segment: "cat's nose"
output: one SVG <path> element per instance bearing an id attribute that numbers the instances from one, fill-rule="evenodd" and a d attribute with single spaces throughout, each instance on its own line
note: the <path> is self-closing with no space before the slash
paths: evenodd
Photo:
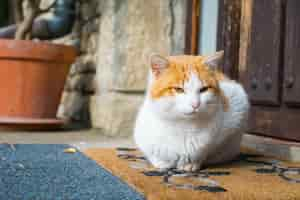
<path id="1" fill-rule="evenodd" d="M 200 104 L 200 102 L 198 101 L 196 102 L 192 102 L 192 104 L 191 104 L 193 109 L 195 109 L 199 108 Z"/>

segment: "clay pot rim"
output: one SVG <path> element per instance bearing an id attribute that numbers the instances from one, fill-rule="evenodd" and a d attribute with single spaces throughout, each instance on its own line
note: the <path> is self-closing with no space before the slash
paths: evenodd
<path id="1" fill-rule="evenodd" d="M 66 119 L 58 118 L 39 118 L 21 117 L 6 117 L 0 116 L 0 125 L 7 124 L 7 125 L 12 124 L 61 124 L 66 123 L 67 120 Z"/>
<path id="2" fill-rule="evenodd" d="M 68 121 L 69 120 L 57 118 L 31 118 L 25 117 L 27 118 L 17 117 L 0 117 L 0 130 L 11 131 L 17 131 L 15 130 L 21 131 L 25 131 L 23 130 L 30 131 L 50 131 L 57 130 L 63 128 L 67 125 Z"/>
<path id="3" fill-rule="evenodd" d="M 0 59 L 11 59 L 32 60 L 36 60 L 40 61 L 53 62 L 67 63 L 69 64 L 73 63 L 78 54 L 78 52 L 75 47 L 61 44 L 54 44 L 47 41 L 38 41 L 24 40 L 4 39 L 0 39 Z"/>

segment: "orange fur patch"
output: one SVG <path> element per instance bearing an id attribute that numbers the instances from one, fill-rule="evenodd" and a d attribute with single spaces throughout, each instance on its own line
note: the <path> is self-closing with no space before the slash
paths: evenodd
<path id="1" fill-rule="evenodd" d="M 209 87 L 209 90 L 218 95 L 223 99 L 224 105 L 226 109 L 227 101 L 221 90 L 220 90 L 218 82 L 228 78 L 224 74 L 220 72 L 215 70 L 210 70 L 203 62 L 205 57 L 199 56 L 192 56 L 185 55 L 181 56 L 173 56 L 167 57 L 169 64 L 166 70 L 163 71 L 160 75 L 156 77 L 151 87 L 151 96 L 154 100 L 164 96 L 172 96 L 176 95 L 176 90 L 173 88 L 179 87 L 183 87 L 184 82 L 188 81 L 190 74 L 191 70 L 198 73 L 197 74 L 201 81 L 204 82 L 204 85 Z"/>

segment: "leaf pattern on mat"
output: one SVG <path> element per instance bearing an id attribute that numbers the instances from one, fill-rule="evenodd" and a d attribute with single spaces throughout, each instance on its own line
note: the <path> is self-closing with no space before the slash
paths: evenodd
<path id="1" fill-rule="evenodd" d="M 131 148 L 126 148 L 120 147 L 116 149 L 117 151 L 117 155 L 119 158 L 127 160 L 129 162 L 129 166 L 134 169 L 139 171 L 146 176 L 154 176 L 162 178 L 162 183 L 169 187 L 180 189 L 196 190 L 201 191 L 205 191 L 214 193 L 221 192 L 226 192 L 227 190 L 220 185 L 217 181 L 212 179 L 213 177 L 218 176 L 227 176 L 231 175 L 231 172 L 222 170 L 218 171 L 214 170 L 214 171 L 206 169 L 195 172 L 190 172 L 182 171 L 175 169 L 171 169 L 164 171 L 155 169 L 150 163 L 137 149 Z M 287 167 L 283 166 L 279 160 L 271 159 L 267 159 L 261 156 L 248 154 L 242 154 L 233 162 L 243 162 L 252 168 L 252 170 L 258 174 L 271 174 L 276 175 L 286 181 L 290 183 L 300 183 L 300 178 L 298 178 L 300 174 L 300 168 Z"/>
<path id="2" fill-rule="evenodd" d="M 230 175 L 230 171 L 209 171 L 205 170 L 197 172 L 198 173 L 193 173 L 182 171 L 175 169 L 170 169 L 166 171 L 156 170 L 158 169 L 153 168 L 149 161 L 143 156 L 139 154 L 139 153 L 136 149 L 128 148 L 123 148 L 121 147 L 116 149 L 117 151 L 117 156 L 122 159 L 124 159 L 128 161 L 131 168 L 138 170 L 146 176 L 151 176 L 162 177 L 162 183 L 170 187 L 181 189 L 186 189 L 203 191 L 214 192 L 224 192 L 227 190 L 220 186 L 219 183 L 214 180 L 210 179 L 211 176 L 225 176 Z M 185 183 L 188 181 L 181 183 L 175 182 L 183 178 L 188 178 L 193 180 L 194 184 L 190 183 Z"/>

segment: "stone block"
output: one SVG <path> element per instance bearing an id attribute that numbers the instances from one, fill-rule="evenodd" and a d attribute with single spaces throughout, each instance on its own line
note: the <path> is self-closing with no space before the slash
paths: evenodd
<path id="1" fill-rule="evenodd" d="M 89 53 L 87 54 L 92 54 L 97 53 L 98 38 L 98 34 L 96 33 L 92 34 L 91 34 L 87 42 L 87 46 L 85 50 L 85 52 Z"/>
<path id="2" fill-rule="evenodd" d="M 78 74 L 74 76 L 70 76 L 67 81 L 65 88 L 65 90 L 70 91 L 74 91 L 74 90 L 82 93 L 83 94 L 92 94 L 94 91 L 94 74 L 90 73 L 81 73 L 83 74 Z"/>
<path id="3" fill-rule="evenodd" d="M 90 54 L 96 53 L 97 49 L 99 33 L 97 32 L 98 30 L 98 25 L 96 22 L 96 20 L 93 21 L 86 24 L 82 27 L 81 36 L 81 41 L 82 39 L 81 46 L 81 52 L 88 53 L 92 53 Z"/>
<path id="4" fill-rule="evenodd" d="M 62 96 L 61 103 L 58 110 L 57 116 L 61 118 L 78 121 L 88 121 L 89 119 L 89 109 L 88 111 L 89 105 L 89 96 L 82 95 L 80 92 L 73 91 L 71 92 L 64 91 Z"/>
<path id="5" fill-rule="evenodd" d="M 113 0 L 111 1 L 103 1 L 100 5 L 101 18 L 99 30 L 100 30 L 98 41 L 98 60 L 96 80 L 101 87 L 100 89 L 114 89 L 139 90 L 145 89 L 147 81 L 147 77 L 149 68 L 148 60 L 150 54 L 154 52 L 167 55 L 174 52 L 179 53 L 183 53 L 184 46 L 185 14 L 185 7 L 186 1 L 180 0 L 181 1 L 166 0 L 162 1 L 158 0 L 150 1 L 130 0 L 123 0 L 121 1 Z"/>
<path id="6" fill-rule="evenodd" d="M 75 63 L 72 66 L 69 73 L 69 76 L 74 76 L 78 74 L 87 73 L 96 73 L 96 68 L 95 63 L 94 59 L 95 60 L 93 55 L 87 54 L 88 55 L 83 55 L 78 58 L 77 59 Z"/>
<path id="7" fill-rule="evenodd" d="M 100 1 L 98 0 L 86 0 L 81 2 L 80 12 L 83 18 L 83 20 L 87 20 L 94 17 L 96 14 L 97 16 L 98 10 L 98 5 Z"/>
<path id="8" fill-rule="evenodd" d="M 91 119 L 92 127 L 101 129 L 101 133 L 111 136 L 131 136 L 133 133 L 133 129 L 136 116 L 138 109 L 141 104 L 143 100 L 143 95 L 133 94 L 111 93 L 107 93 L 91 97 L 90 109 L 91 113 Z"/>
<path id="9" fill-rule="evenodd" d="M 108 135 L 131 135 L 136 113 L 140 104 L 142 103 L 143 95 L 138 93 L 145 90 L 149 68 L 148 59 L 151 53 L 156 52 L 164 55 L 175 54 L 183 54 L 184 48 L 186 9 L 187 0 L 155 0 L 151 1 L 131 0 L 86 0 L 81 2 L 80 13 L 78 21 L 78 28 L 73 30 L 79 38 L 80 44 L 81 55 L 73 65 L 70 71 L 66 88 L 59 112 L 62 115 L 75 120 L 88 119 L 87 113 L 90 112 L 93 127 L 100 128 Z M 95 88 L 96 95 L 91 97 L 91 103 L 85 89 L 89 91 Z M 95 76 L 95 84 L 90 82 L 91 78 L 81 74 L 91 74 L 87 76 Z M 71 40 L 67 37 L 60 40 L 64 43 Z"/>

